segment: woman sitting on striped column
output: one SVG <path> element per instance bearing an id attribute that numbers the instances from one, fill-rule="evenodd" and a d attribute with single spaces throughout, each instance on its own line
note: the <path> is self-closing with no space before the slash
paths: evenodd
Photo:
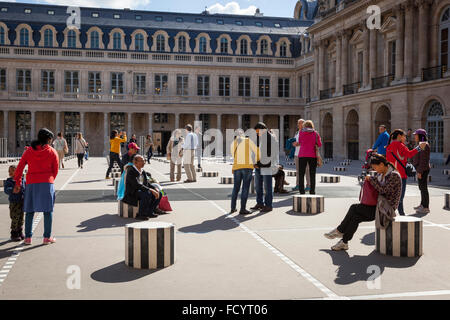
<path id="1" fill-rule="evenodd" d="M 378 154 L 373 154 L 370 160 L 371 167 L 378 173 L 377 177 L 366 176 L 366 180 L 380 193 L 378 194 L 385 197 L 388 203 L 395 211 L 398 207 L 400 199 L 402 185 L 401 176 L 392 164 L 386 160 L 385 156 Z M 376 214 L 376 206 L 370 206 L 360 203 L 358 204 L 353 204 L 349 209 L 345 217 L 339 226 L 335 229 L 328 233 L 324 234 L 327 239 L 342 238 L 337 244 L 330 248 L 335 251 L 348 250 L 348 241 L 351 240 L 358 227 L 359 223 L 364 222 L 374 221 Z"/>

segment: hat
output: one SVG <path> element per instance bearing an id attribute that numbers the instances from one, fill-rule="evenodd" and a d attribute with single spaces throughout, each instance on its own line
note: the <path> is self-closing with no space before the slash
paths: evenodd
<path id="1" fill-rule="evenodd" d="M 417 135 L 422 135 L 427 136 L 427 134 L 426 130 L 422 129 L 418 129 L 412 134 Z"/>
<path id="2" fill-rule="evenodd" d="M 132 142 L 133 143 L 129 143 L 128 148 L 131 149 L 140 150 L 140 148 L 136 143 Z"/>

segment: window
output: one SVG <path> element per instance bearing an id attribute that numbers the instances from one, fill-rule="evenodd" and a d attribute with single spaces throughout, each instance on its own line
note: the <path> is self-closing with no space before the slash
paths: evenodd
<path id="1" fill-rule="evenodd" d="M 186 96 L 189 94 L 188 89 L 188 75 L 177 75 L 177 95 L 182 96 Z"/>
<path id="2" fill-rule="evenodd" d="M 101 73 L 99 72 L 89 72 L 88 75 L 88 92 L 92 94 L 93 93 L 97 94 L 102 92 L 101 79 Z"/>
<path id="3" fill-rule="evenodd" d="M 1 10 L 1 12 L 8 12 L 8 8 L 6 7 L 2 7 Z"/>
<path id="4" fill-rule="evenodd" d="M 154 122 L 157 123 L 168 123 L 168 114 L 166 113 L 155 113 L 154 116 Z"/>
<path id="5" fill-rule="evenodd" d="M 120 19 L 121 17 L 121 15 L 119 14 L 114 14 L 113 17 L 115 19 Z"/>
<path id="6" fill-rule="evenodd" d="M 23 27 L 20 31 L 20 46 L 29 46 L 29 33 L 28 29 L 24 28 Z"/>
<path id="7" fill-rule="evenodd" d="M 440 61 L 440 65 L 444 66 L 444 69 L 447 70 L 450 62 L 450 57 L 449 40 L 450 18 L 450 8 L 447 8 L 444 13 L 441 20 L 440 29 L 440 56 L 439 54 Z"/>
<path id="8" fill-rule="evenodd" d="M 135 15 L 135 19 L 138 20 L 142 20 L 142 15 Z"/>
<path id="9" fill-rule="evenodd" d="M 229 97 L 230 95 L 230 77 L 228 76 L 219 76 L 219 96 L 225 97 Z"/>
<path id="10" fill-rule="evenodd" d="M 178 39 L 178 51 L 181 53 L 185 53 L 186 51 L 186 40 L 185 36 L 180 36 Z"/>
<path id="11" fill-rule="evenodd" d="M 93 12 L 91 16 L 94 18 L 98 18 L 99 17 L 99 13 L 97 12 Z"/>
<path id="12" fill-rule="evenodd" d="M 67 45 L 68 43 L 68 48 L 76 48 L 76 34 L 74 30 L 69 30 L 68 33 L 68 40 Z"/>
<path id="13" fill-rule="evenodd" d="M 390 75 L 395 75 L 396 71 L 396 41 L 393 41 L 389 42 L 389 69 L 388 71 Z"/>
<path id="14" fill-rule="evenodd" d="M 156 51 L 163 52 L 161 51 L 165 51 L 165 37 L 161 34 L 157 36 L 156 47 Z"/>
<path id="15" fill-rule="evenodd" d="M 53 47 L 53 31 L 50 29 L 46 29 L 44 32 L 44 46 L 47 47 Z"/>
<path id="16" fill-rule="evenodd" d="M 147 75 L 138 73 L 134 75 L 134 94 L 142 94 L 140 95 L 146 94 L 146 76 Z"/>
<path id="17" fill-rule="evenodd" d="M 251 128 L 251 116 L 247 114 L 245 115 L 243 115 L 242 120 L 243 127 L 242 129 L 246 131 Z"/>
<path id="18" fill-rule="evenodd" d="M 200 75 L 202 76 L 198 76 L 197 85 L 198 92 L 198 96 L 209 96 L 209 76 L 205 75 Z"/>
<path id="19" fill-rule="evenodd" d="M 135 37 L 135 50 L 138 51 L 144 51 L 144 37 L 141 33 L 137 33 Z"/>
<path id="20" fill-rule="evenodd" d="M 438 154 L 443 154 L 443 147 L 444 127 L 443 118 L 444 114 L 442 105 L 437 101 L 432 101 L 429 108 L 427 116 L 427 121 L 426 128 L 431 149 L 431 153 Z M 442 155 L 440 157 L 442 160 Z"/>
<path id="21" fill-rule="evenodd" d="M 76 93 L 80 92 L 79 87 L 79 72 L 77 71 L 66 71 L 64 72 L 65 76 L 65 81 L 64 79 L 65 87 L 64 92 L 69 93 Z"/>
<path id="22" fill-rule="evenodd" d="M 263 26 L 262 22 L 256 22 L 255 25 L 259 27 L 262 27 Z"/>
<path id="23" fill-rule="evenodd" d="M 180 22 L 180 23 L 184 21 L 183 18 L 179 17 L 177 17 L 176 20 L 176 22 Z"/>
<path id="24" fill-rule="evenodd" d="M 239 82 L 238 95 L 241 97 L 250 97 L 251 95 L 251 86 L 250 77 L 239 77 Z"/>
<path id="25" fill-rule="evenodd" d="M 202 53 L 206 53 L 207 51 L 207 41 L 205 37 L 201 37 L 199 40 L 199 52 Z"/>
<path id="26" fill-rule="evenodd" d="M 243 25 L 243 22 L 241 21 L 236 21 L 236 25 L 241 26 Z"/>
<path id="27" fill-rule="evenodd" d="M 125 127 L 125 113 L 110 113 L 110 130 L 117 130 L 118 132 L 122 131 Z"/>
<path id="28" fill-rule="evenodd" d="M 264 77 L 260 77 L 259 80 L 259 96 L 262 97 L 270 97 L 270 78 Z"/>
<path id="29" fill-rule="evenodd" d="M 114 94 L 123 94 L 124 92 L 123 77 L 123 73 L 116 72 L 112 72 L 111 75 L 111 93 Z"/>
<path id="30" fill-rule="evenodd" d="M 15 112 L 16 120 L 16 147 L 22 150 L 27 145 L 29 146 L 31 142 L 31 112 L 27 111 L 17 111 Z"/>
<path id="31" fill-rule="evenodd" d="M 282 42 L 280 45 L 280 57 L 287 57 L 287 46 L 286 42 Z"/>
<path id="32" fill-rule="evenodd" d="M 6 90 L 6 83 L 7 79 L 6 74 L 6 69 L 0 69 L 0 91 L 2 91 Z"/>
<path id="33" fill-rule="evenodd" d="M 261 55 L 268 55 L 268 41 L 266 39 L 262 39 L 260 44 L 261 48 Z"/>
<path id="34" fill-rule="evenodd" d="M 222 25 L 224 25 L 224 20 L 219 19 L 218 21 L 217 19 L 217 24 Z"/>
<path id="35" fill-rule="evenodd" d="M 47 13 L 49 15 L 54 15 L 55 13 L 55 11 L 53 10 L 48 10 Z"/>
<path id="36" fill-rule="evenodd" d="M 155 74 L 155 94 L 158 95 L 166 95 L 168 92 L 168 75 L 166 74 Z"/>
<path id="37" fill-rule="evenodd" d="M 221 38 L 220 45 L 220 53 L 224 54 L 228 53 L 228 39 L 224 38 Z"/>
<path id="38" fill-rule="evenodd" d="M 303 76 L 300 76 L 299 79 L 299 97 L 302 98 L 303 98 Z"/>
<path id="39" fill-rule="evenodd" d="M 289 98 L 290 94 L 290 79 L 288 78 L 279 78 L 278 81 L 278 97 L 283 98 Z"/>
<path id="40" fill-rule="evenodd" d="M 163 17 L 161 16 L 157 16 L 156 19 L 156 21 L 161 22 L 163 21 Z"/>
<path id="41" fill-rule="evenodd" d="M 16 78 L 17 82 L 16 89 L 18 91 L 26 92 L 31 91 L 32 86 L 31 79 L 31 70 L 25 69 L 18 69 L 17 71 Z"/>
<path id="42" fill-rule="evenodd" d="M 199 18 L 196 18 L 195 21 L 197 23 L 203 23 L 203 19 Z"/>
<path id="43" fill-rule="evenodd" d="M 119 32 L 115 32 L 113 35 L 113 49 L 116 50 L 121 50 L 121 34 Z"/>
<path id="44" fill-rule="evenodd" d="M 90 35 L 90 45 L 91 49 L 99 49 L 99 35 L 98 31 L 92 31 Z"/>
<path id="45" fill-rule="evenodd" d="M 200 114 L 199 117 L 199 119 L 202 123 L 203 132 L 205 132 L 210 129 L 210 115 L 208 114 Z"/>
<path id="46" fill-rule="evenodd" d="M 240 47 L 241 55 L 248 55 L 248 43 L 247 39 L 241 39 L 240 42 Z"/>
<path id="47" fill-rule="evenodd" d="M 0 28 L 0 45 L 4 45 L 5 43 L 5 31 L 3 27 L 1 25 Z"/>
<path id="48" fill-rule="evenodd" d="M 51 92 L 55 92 L 55 82 L 54 71 L 52 70 L 41 70 L 41 92 L 45 92 L 47 93 Z"/>
<path id="49" fill-rule="evenodd" d="M 25 8 L 24 11 L 25 14 L 31 14 L 32 10 L 28 8 Z"/>

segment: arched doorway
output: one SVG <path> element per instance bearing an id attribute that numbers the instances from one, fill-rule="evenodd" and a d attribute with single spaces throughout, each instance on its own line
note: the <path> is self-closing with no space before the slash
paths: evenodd
<path id="1" fill-rule="evenodd" d="M 330 113 L 326 113 L 326 114 L 323 121 L 322 130 L 322 136 L 324 147 L 324 157 L 327 158 L 333 158 L 333 119 L 331 114 Z"/>
<path id="2" fill-rule="evenodd" d="M 347 149 L 347 159 L 358 160 L 359 158 L 359 117 L 357 112 L 353 109 L 348 113 L 346 121 L 346 127 Z"/>
<path id="3" fill-rule="evenodd" d="M 431 159 L 437 159 L 442 160 L 443 156 L 444 134 L 444 128 L 443 117 L 444 115 L 443 108 L 440 102 L 434 100 L 429 103 L 426 115 L 426 128 L 428 135 L 430 145 L 431 149 Z"/>
<path id="4" fill-rule="evenodd" d="M 440 33 L 439 38 L 440 36 L 439 42 L 440 40 L 439 50 L 440 54 L 439 55 L 439 63 L 446 71 L 450 62 L 450 48 L 449 44 L 450 36 L 450 7 L 448 7 L 442 15 L 440 23 Z"/>
<path id="5" fill-rule="evenodd" d="M 29 146 L 31 143 L 31 112 L 27 111 L 16 111 L 16 149 L 19 153 L 23 152 L 25 146 Z"/>
<path id="6" fill-rule="evenodd" d="M 380 106 L 382 107 L 379 107 L 376 113 L 375 118 L 375 139 L 378 137 L 379 133 L 379 126 L 381 125 L 385 125 L 388 133 L 391 133 L 391 113 L 388 107 L 384 105 Z"/>
<path id="7" fill-rule="evenodd" d="M 75 152 L 71 149 L 73 149 L 73 145 L 72 141 L 76 138 L 76 134 L 81 131 L 80 130 L 80 113 L 78 112 L 64 112 L 64 131 L 63 133 L 68 145 L 69 151 Z"/>

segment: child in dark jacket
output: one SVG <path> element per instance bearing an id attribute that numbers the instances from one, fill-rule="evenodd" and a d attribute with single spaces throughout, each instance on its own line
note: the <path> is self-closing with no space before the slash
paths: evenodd
<path id="1" fill-rule="evenodd" d="M 19 241 L 24 240 L 25 237 L 22 231 L 23 227 L 24 217 L 23 207 L 24 203 L 25 179 L 22 179 L 22 183 L 20 191 L 17 193 L 13 193 L 15 182 L 13 178 L 16 170 L 16 166 L 12 165 L 8 169 L 9 174 L 9 178 L 5 182 L 4 187 L 4 191 L 8 196 L 10 212 L 11 224 L 11 241 Z"/>

